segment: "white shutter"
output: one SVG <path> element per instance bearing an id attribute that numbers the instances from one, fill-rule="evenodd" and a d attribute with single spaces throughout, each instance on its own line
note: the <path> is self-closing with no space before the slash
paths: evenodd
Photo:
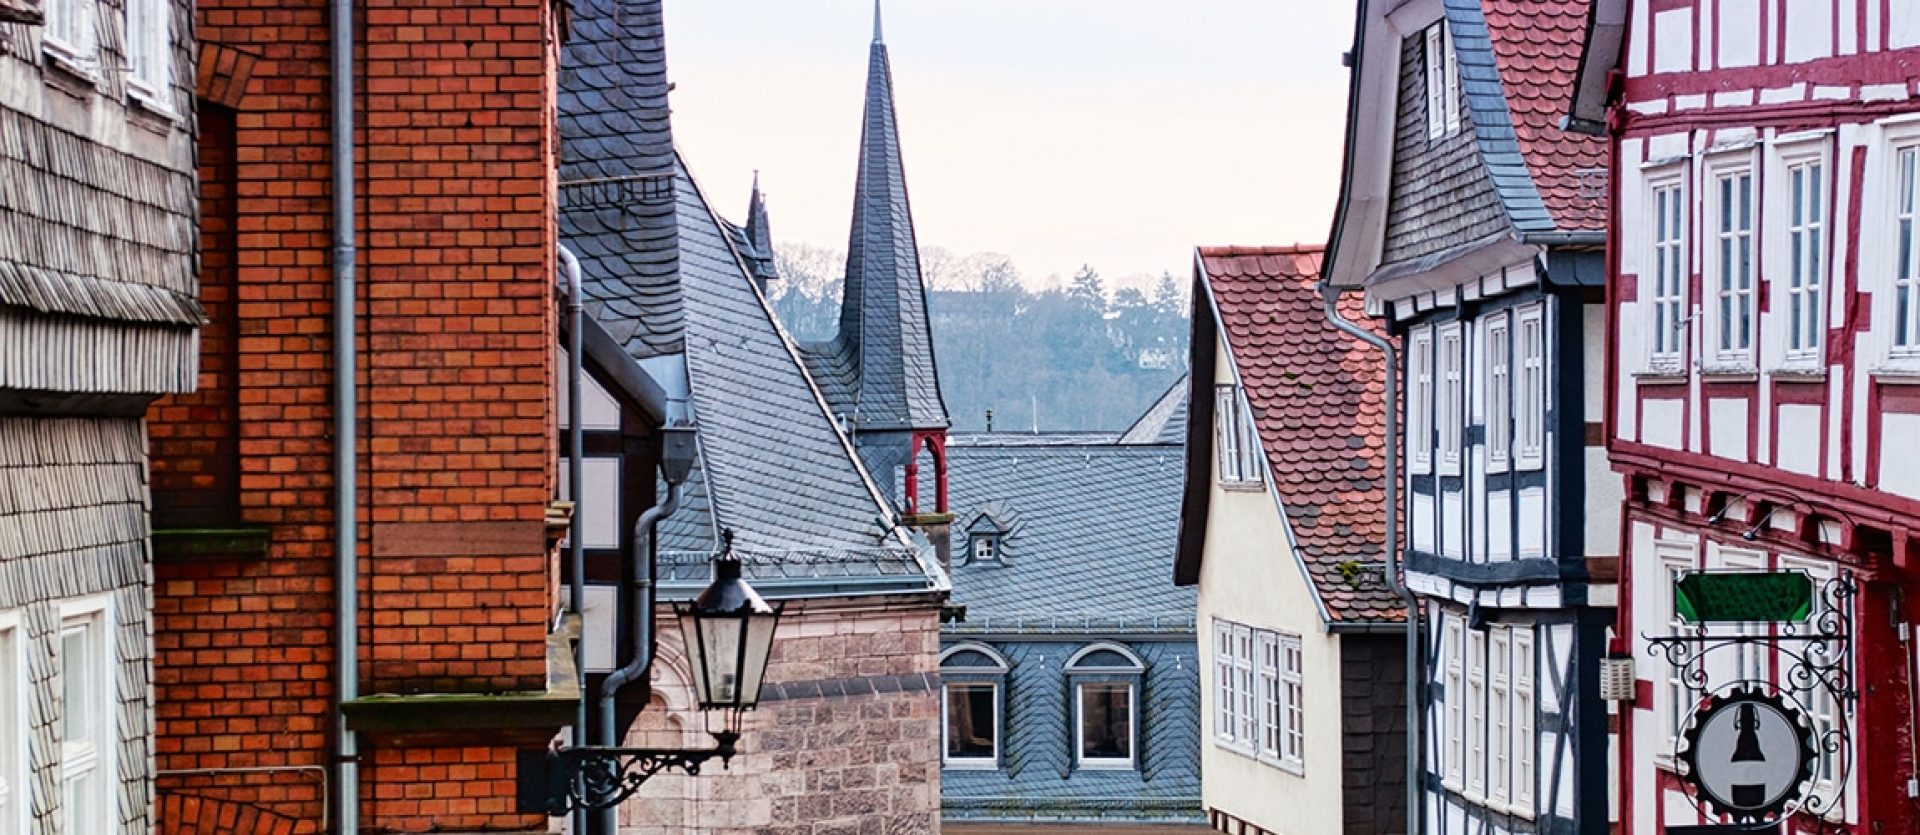
<path id="1" fill-rule="evenodd" d="M 1445 135 L 1448 125 L 1445 113 L 1444 48 L 1443 23 L 1425 29 L 1424 56 L 1424 80 L 1426 100 L 1428 139 L 1435 140 Z"/>

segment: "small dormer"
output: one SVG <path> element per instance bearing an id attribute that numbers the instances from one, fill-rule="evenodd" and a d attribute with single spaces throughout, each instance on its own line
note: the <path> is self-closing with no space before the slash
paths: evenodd
<path id="1" fill-rule="evenodd" d="M 1009 565 L 1011 560 L 1010 544 L 1016 526 L 1014 515 L 1008 507 L 998 502 L 991 502 L 967 516 L 960 527 L 966 540 L 960 565 Z"/>

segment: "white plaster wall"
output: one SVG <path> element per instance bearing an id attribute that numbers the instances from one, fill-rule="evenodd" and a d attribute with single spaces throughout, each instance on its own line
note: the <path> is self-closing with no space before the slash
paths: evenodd
<path id="1" fill-rule="evenodd" d="M 1211 503 L 1198 588 L 1198 640 L 1202 671 L 1201 704 L 1201 752 L 1204 806 L 1223 810 L 1280 835 L 1313 835 L 1342 831 L 1340 669 L 1338 641 L 1327 634 L 1271 492 L 1222 490 L 1216 478 L 1211 489 Z M 1213 622 L 1214 617 L 1301 636 L 1305 693 L 1305 776 L 1299 776 L 1217 745 L 1214 741 Z M 1230 363 L 1221 355 L 1217 383 L 1231 383 Z"/>
<path id="2" fill-rule="evenodd" d="M 1676 450 L 1681 449 L 1683 430 L 1683 401 L 1676 399 L 1650 400 L 1641 404 L 1644 424 L 1641 428 L 1640 440 L 1644 443 L 1658 447 Z"/>
<path id="3" fill-rule="evenodd" d="M 1586 500 L 1584 524 L 1585 554 L 1589 556 L 1614 556 L 1620 554 L 1620 527 L 1621 509 L 1625 496 L 1624 478 L 1610 468 L 1606 451 L 1603 447 L 1590 447 L 1585 450 L 1586 482 Z"/>
<path id="4" fill-rule="evenodd" d="M 1777 432 L 1780 439 L 1778 460 L 1775 465 L 1785 471 L 1808 475 L 1817 475 L 1819 462 L 1820 408 L 1814 405 L 1800 404 L 1782 404 L 1778 410 Z"/>
<path id="5" fill-rule="evenodd" d="M 1659 12 L 1654 17 L 1655 37 L 1652 68 L 1655 73 L 1676 72 L 1692 69 L 1694 58 L 1694 36 L 1692 25 L 1694 10 L 1687 8 Z"/>
<path id="6" fill-rule="evenodd" d="M 1833 43 L 1834 5 L 1828 0 L 1785 0 L 1786 21 L 1786 46 L 1784 58 L 1788 62 L 1802 62 L 1827 57 L 1831 54 Z"/>
<path id="7" fill-rule="evenodd" d="M 1920 456 L 1916 455 L 1920 448 L 1920 415 L 1893 413 L 1885 413 L 1882 418 L 1883 428 L 1879 467 L 1880 489 L 1906 498 L 1920 498 Z"/>
<path id="8" fill-rule="evenodd" d="M 1743 462 L 1747 460 L 1748 435 L 1748 422 L 1751 406 L 1748 398 L 1713 398 L 1708 400 L 1708 408 L 1710 423 L 1710 453 L 1716 456 Z"/>
<path id="9" fill-rule="evenodd" d="M 1760 26 L 1761 0 L 1716 0 L 1719 4 L 1718 29 L 1715 39 L 1718 51 L 1717 66 L 1722 67 L 1745 67 L 1758 65 L 1761 59 Z"/>

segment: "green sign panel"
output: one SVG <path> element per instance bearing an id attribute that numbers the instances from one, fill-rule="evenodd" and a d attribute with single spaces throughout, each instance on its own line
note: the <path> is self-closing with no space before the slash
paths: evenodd
<path id="1" fill-rule="evenodd" d="M 1771 622 L 1802 622 L 1811 615 L 1814 599 L 1813 579 L 1803 571 L 1754 572 L 1696 572 L 1685 572 L 1674 582 L 1674 611 L 1681 619 L 1691 623 Z"/>

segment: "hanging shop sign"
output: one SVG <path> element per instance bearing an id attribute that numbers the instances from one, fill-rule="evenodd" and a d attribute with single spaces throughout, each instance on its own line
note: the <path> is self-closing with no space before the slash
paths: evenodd
<path id="1" fill-rule="evenodd" d="M 1767 695 L 1759 688 L 1741 688 L 1709 697 L 1685 733 L 1681 757 L 1687 768 L 1686 778 L 1714 810 L 1739 822 L 1761 822 L 1779 818 L 1801 795 L 1813 772 L 1815 757 L 1814 731 L 1802 712 L 1777 695 Z"/>
<path id="2" fill-rule="evenodd" d="M 1683 620 L 1695 624 L 1745 622 L 1804 622 L 1813 611 L 1815 596 L 1814 582 L 1805 571 L 1690 571 L 1682 574 L 1674 583 L 1674 613 Z"/>

